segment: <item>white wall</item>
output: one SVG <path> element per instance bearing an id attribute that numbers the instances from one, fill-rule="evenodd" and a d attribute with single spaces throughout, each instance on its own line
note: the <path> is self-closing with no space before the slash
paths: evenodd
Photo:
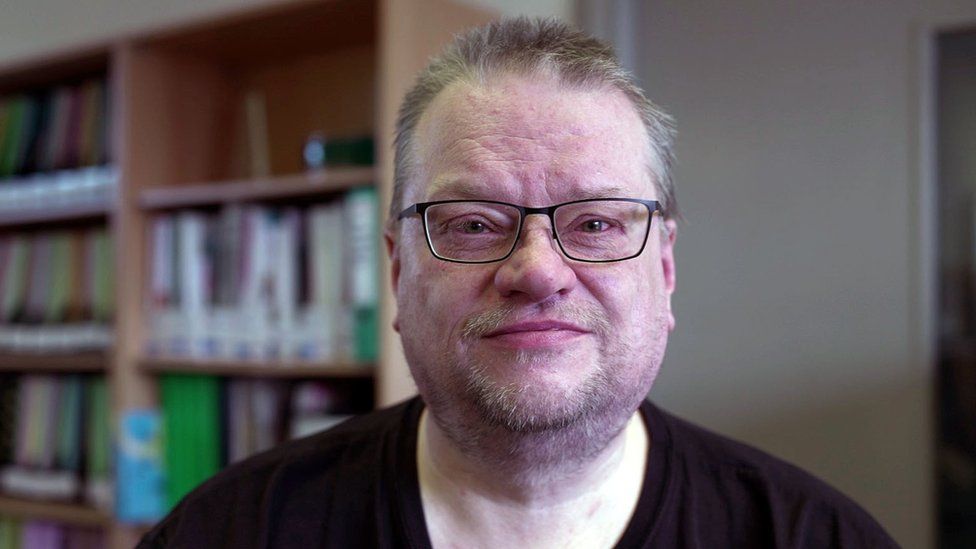
<path id="1" fill-rule="evenodd" d="M 832 482 L 867 507 L 905 547 L 930 547 L 933 539 L 932 376 L 925 352 L 918 171 L 920 31 L 933 21 L 976 22 L 976 3 L 944 0 L 778 2 L 752 0 L 741 2 L 661 0 L 646 3 L 638 39 L 643 59 L 639 69 L 651 96 L 675 115 L 678 126 L 678 195 L 689 222 L 680 228 L 677 250 L 676 330 L 653 398 L 672 410 L 798 463 Z"/>

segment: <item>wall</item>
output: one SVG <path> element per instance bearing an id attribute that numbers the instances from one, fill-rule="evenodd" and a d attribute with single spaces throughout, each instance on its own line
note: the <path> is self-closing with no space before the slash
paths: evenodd
<path id="1" fill-rule="evenodd" d="M 865 505 L 905 547 L 929 547 L 933 542 L 932 377 L 926 351 L 925 271 L 920 261 L 923 234 L 919 199 L 921 32 L 934 22 L 976 22 L 976 3 L 947 1 L 693 2 L 662 0 L 646 3 L 640 26 L 641 74 L 652 97 L 672 112 L 678 121 L 678 195 L 689 222 L 680 227 L 677 250 L 676 330 L 653 398 L 670 409 L 726 433 L 739 437 L 814 471 Z"/>

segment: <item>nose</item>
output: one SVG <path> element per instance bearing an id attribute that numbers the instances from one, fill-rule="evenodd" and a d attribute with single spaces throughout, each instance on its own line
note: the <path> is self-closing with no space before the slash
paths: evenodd
<path id="1" fill-rule="evenodd" d="M 577 284 L 576 274 L 552 237 L 552 231 L 543 216 L 532 216 L 525 219 L 519 241 L 515 250 L 501 265 L 495 275 L 495 286 L 503 297 L 516 297 L 520 295 L 535 303 L 543 301 L 557 294 L 565 294 Z"/>

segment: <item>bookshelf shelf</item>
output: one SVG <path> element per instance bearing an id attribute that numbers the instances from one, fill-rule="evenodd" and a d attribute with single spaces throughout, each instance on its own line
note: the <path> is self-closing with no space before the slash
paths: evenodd
<path id="1" fill-rule="evenodd" d="M 102 528 L 109 526 L 112 520 L 109 513 L 84 505 L 63 503 L 32 501 L 0 495 L 0 515 L 14 516 L 27 519 L 42 519 L 51 520 L 76 526 L 82 526 Z"/>
<path id="2" fill-rule="evenodd" d="M 48 354 L 0 353 L 0 372 L 42 373 L 97 373 L 106 371 L 109 360 L 108 352 L 84 352 L 70 354 L 66 353 Z"/>
<path id="3" fill-rule="evenodd" d="M 56 206 L 48 208 L 28 209 L 12 211 L 8 210 L 0 210 L 0 228 L 13 228 L 26 225 L 55 224 L 63 222 L 89 221 L 98 221 L 106 218 L 111 214 L 112 208 L 108 203 L 98 204 L 67 206 Z"/>
<path id="4" fill-rule="evenodd" d="M 287 378 L 323 378 L 368 379 L 373 378 L 375 369 L 372 364 L 317 362 L 274 361 L 250 363 L 238 361 L 187 359 L 174 358 L 142 358 L 139 365 L 144 371 L 155 374 L 172 373 L 184 373 L 242 377 Z"/>
<path id="5" fill-rule="evenodd" d="M 371 185 L 376 181 L 376 170 L 372 167 L 344 167 L 327 169 L 309 173 L 249 180 L 223 182 L 208 184 L 171 186 L 172 187 L 147 189 L 140 196 L 140 204 L 144 210 L 161 210 L 216 205 L 225 203 L 274 199 L 304 198 L 318 196 L 329 195 L 359 187 Z"/>

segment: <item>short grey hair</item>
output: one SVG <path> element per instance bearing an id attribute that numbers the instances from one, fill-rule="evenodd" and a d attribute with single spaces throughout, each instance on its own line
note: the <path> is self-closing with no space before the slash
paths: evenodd
<path id="1" fill-rule="evenodd" d="M 537 75 L 551 75 L 562 85 L 584 88 L 612 87 L 625 94 L 641 117 L 650 145 L 650 169 L 665 219 L 679 218 L 672 177 L 674 129 L 671 117 L 648 99 L 631 73 L 621 66 L 612 47 L 556 19 L 532 19 L 520 17 L 500 20 L 458 35 L 440 56 L 433 58 L 417 78 L 400 107 L 395 132 L 394 185 L 390 209 L 390 220 L 394 220 L 402 207 L 405 184 L 412 178 L 415 159 L 413 148 L 415 130 L 423 114 L 438 94 L 452 84 L 459 81 L 484 82 L 494 75 L 505 73 L 530 76 Z"/>

